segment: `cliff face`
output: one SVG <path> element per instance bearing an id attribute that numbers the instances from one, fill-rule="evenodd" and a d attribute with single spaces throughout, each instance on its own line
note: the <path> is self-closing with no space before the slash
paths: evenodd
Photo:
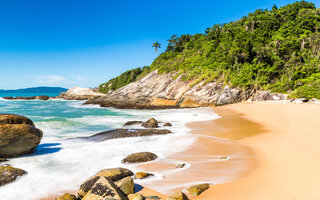
<path id="1" fill-rule="evenodd" d="M 88 101 L 87 104 L 99 104 L 104 107 L 130 108 L 134 108 L 138 109 L 143 108 L 162 108 L 185 107 L 193 107 L 229 104 L 238 102 L 248 98 L 251 94 L 248 92 L 243 92 L 237 89 L 231 89 L 227 86 L 225 87 L 220 83 L 215 82 L 204 85 L 204 81 L 192 86 L 192 81 L 182 81 L 180 76 L 175 79 L 171 78 L 176 74 L 159 74 L 155 70 L 144 77 L 104 96 Z"/>

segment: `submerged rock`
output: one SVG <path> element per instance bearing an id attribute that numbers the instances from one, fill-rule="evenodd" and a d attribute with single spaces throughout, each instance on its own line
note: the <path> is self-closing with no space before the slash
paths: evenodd
<path id="1" fill-rule="evenodd" d="M 142 121 L 130 121 L 126 122 L 123 126 L 127 126 L 134 125 L 141 124 L 144 122 Z"/>
<path id="2" fill-rule="evenodd" d="M 157 158 L 159 157 L 153 153 L 149 152 L 140 152 L 138 153 L 134 153 L 129 155 L 121 161 L 123 162 L 121 163 L 139 163 L 151 161 L 156 159 Z"/>
<path id="3" fill-rule="evenodd" d="M 56 200 L 77 200 L 75 195 L 67 193 L 55 199 Z"/>
<path id="4" fill-rule="evenodd" d="M 170 123 L 166 123 L 162 126 L 171 127 L 173 125 Z"/>
<path id="5" fill-rule="evenodd" d="M 154 176 L 154 174 L 143 172 L 139 172 L 135 173 L 135 174 L 134 178 L 137 179 L 144 179 L 151 176 Z"/>
<path id="6" fill-rule="evenodd" d="M 83 198 L 83 200 L 103 200 L 107 199 L 118 200 L 128 200 L 128 199 L 125 194 L 123 194 L 121 190 L 116 186 L 110 178 L 102 177 L 100 177 L 93 186 Z"/>
<path id="7" fill-rule="evenodd" d="M 133 179 L 129 176 L 127 177 L 126 177 L 120 180 L 115 182 L 115 184 L 123 193 L 127 195 L 135 193 L 134 192 L 134 183 Z"/>
<path id="8" fill-rule="evenodd" d="M 156 119 L 152 118 L 149 119 L 145 122 L 142 123 L 142 126 L 146 128 L 158 128 L 158 121 Z"/>
<path id="9" fill-rule="evenodd" d="M 16 168 L 9 166 L 0 166 L 0 186 L 2 186 L 12 182 L 16 180 L 19 176 L 23 176 L 23 175 L 27 174 L 27 172 L 21 169 Z"/>
<path id="10" fill-rule="evenodd" d="M 169 196 L 168 196 L 167 200 L 188 200 L 188 198 L 183 192 L 179 191 L 178 191 L 174 193 Z"/>
<path id="11" fill-rule="evenodd" d="M 129 195 L 128 196 L 129 200 L 145 200 L 145 197 L 143 195 L 139 194 L 131 194 Z"/>
<path id="12" fill-rule="evenodd" d="M 98 172 L 93 176 L 87 180 L 81 185 L 79 190 L 78 192 L 78 196 L 79 198 L 83 198 L 93 186 L 100 178 L 101 177 L 105 177 L 115 182 L 126 177 L 132 176 L 133 174 L 133 172 L 127 169 L 123 168 L 112 168 L 108 169 L 105 169 Z"/>
<path id="13" fill-rule="evenodd" d="M 83 137 L 73 138 L 76 139 L 84 139 L 92 141 L 98 141 L 96 142 L 112 139 L 118 138 L 135 137 L 148 136 L 159 135 L 163 135 L 172 133 L 170 130 L 164 129 L 159 130 L 155 129 L 115 129 L 113 130 L 101 132 L 91 136 L 87 137 Z"/>
<path id="14" fill-rule="evenodd" d="M 31 120 L 25 117 L 17 115 L 7 114 L 1 114 L 0 117 L 0 157 L 6 158 L 10 157 L 14 157 L 27 154 L 32 152 L 37 147 L 41 140 L 43 134 L 41 130 L 36 128 Z"/>
<path id="15" fill-rule="evenodd" d="M 206 190 L 209 189 L 209 184 L 205 183 L 205 184 L 194 185 L 194 186 L 188 188 L 188 192 L 193 195 L 197 196 L 199 195 Z"/>

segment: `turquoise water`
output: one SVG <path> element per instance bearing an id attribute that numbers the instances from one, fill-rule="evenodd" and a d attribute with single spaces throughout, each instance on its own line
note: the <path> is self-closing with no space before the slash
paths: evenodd
<path id="1" fill-rule="evenodd" d="M 148 151 L 156 153 L 160 159 L 165 159 L 168 155 L 185 150 L 197 140 L 193 137 L 186 137 L 188 130 L 185 125 L 189 121 L 202 121 L 218 118 L 214 114 L 196 109 L 160 110 L 122 110 L 105 108 L 89 105 L 83 106 L 83 101 L 47 100 L 49 101 L 34 100 L 30 101 L 20 100 L 4 100 L 0 98 L 0 113 L 10 113 L 23 115 L 28 117 L 34 121 L 36 126 L 42 130 L 44 135 L 40 144 L 36 149 L 34 153 L 29 155 L 11 159 L 5 163 L 27 171 L 28 175 L 22 177 L 13 183 L 0 187 L 0 199 L 13 200 L 21 199 L 26 200 L 33 200 L 42 198 L 54 194 L 58 194 L 64 191 L 76 191 L 83 182 L 98 171 L 102 169 L 114 167 L 125 167 L 134 171 L 138 170 L 136 166 L 122 164 L 121 160 L 128 155 L 135 152 Z M 82 136 L 88 136 L 103 131 L 122 127 L 125 122 L 131 120 L 146 120 L 151 117 L 154 117 L 160 121 L 160 125 L 166 122 L 171 122 L 174 126 L 170 128 L 174 134 L 163 136 L 157 136 L 134 138 L 127 138 L 117 139 L 100 142 L 76 141 L 67 139 Z M 163 179 L 163 174 L 156 174 L 156 176 L 146 181 Z M 171 162 L 179 164 L 182 161 L 173 161 Z M 156 190 L 158 185 L 154 185 Z M 136 128 L 142 128 L 137 125 Z M 166 187 L 170 188 L 170 184 Z"/>
<path id="2" fill-rule="evenodd" d="M 54 97 L 59 95 L 61 93 L 1 93 L 0 91 L 0 97 L 19 97 L 17 96 L 28 97 L 36 96 L 45 95 L 50 97 Z"/>

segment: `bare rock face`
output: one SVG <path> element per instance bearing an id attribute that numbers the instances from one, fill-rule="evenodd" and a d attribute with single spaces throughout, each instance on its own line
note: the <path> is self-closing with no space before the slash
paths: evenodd
<path id="1" fill-rule="evenodd" d="M 56 97 L 68 100 L 91 100 L 95 99 L 99 97 L 105 96 L 106 95 L 98 92 L 97 92 L 93 89 L 77 87 L 73 87 L 75 88 L 71 88 L 67 91 L 60 94 L 60 95 Z"/>
<path id="2" fill-rule="evenodd" d="M 230 104 L 236 103 L 241 101 L 240 91 L 236 89 L 231 89 L 227 86 L 226 86 L 219 96 L 215 105 L 218 106 Z"/>
<path id="3" fill-rule="evenodd" d="M 21 169 L 16 168 L 9 166 L 0 166 L 0 186 L 2 186 L 15 181 L 19 176 L 23 176 L 23 175 L 27 174 L 27 172 Z"/>
<path id="4" fill-rule="evenodd" d="M 41 140 L 43 134 L 41 130 L 36 128 L 31 120 L 25 117 L 19 115 L 7 114 L 0 114 L 0 157 L 5 158 L 14 157 L 27 154 L 32 152 L 37 147 Z"/>
<path id="5" fill-rule="evenodd" d="M 108 168 L 110 169 L 105 169 L 98 172 L 93 176 L 87 180 L 81 185 L 79 190 L 78 192 L 78 196 L 81 200 L 83 198 L 98 180 L 102 177 L 104 177 L 110 179 L 110 180 L 115 182 L 127 177 L 129 177 L 133 175 L 133 172 L 127 169 L 123 168 Z"/>
<path id="6" fill-rule="evenodd" d="M 156 159 L 157 158 L 159 157 L 153 153 L 149 152 L 141 152 L 137 153 L 134 153 L 129 155 L 121 161 L 124 163 L 139 163 L 151 161 Z"/>
<path id="7" fill-rule="evenodd" d="M 149 119 L 145 122 L 142 123 L 142 126 L 146 128 L 158 128 L 158 121 L 156 119 L 152 118 Z"/>
<path id="8" fill-rule="evenodd" d="M 128 199 L 125 194 L 123 194 L 121 190 L 115 185 L 111 179 L 104 177 L 100 177 L 97 181 L 83 198 L 83 200 L 102 200 L 106 199 L 119 200 L 128 200 Z"/>
<path id="9" fill-rule="evenodd" d="M 254 101 L 275 101 L 286 100 L 287 95 L 279 93 L 272 93 L 268 91 L 263 91 L 265 92 L 258 92 L 258 94 L 254 97 L 251 99 Z"/>

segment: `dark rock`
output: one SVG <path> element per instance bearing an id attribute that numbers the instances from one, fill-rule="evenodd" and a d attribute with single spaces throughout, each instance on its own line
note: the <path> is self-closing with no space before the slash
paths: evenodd
<path id="1" fill-rule="evenodd" d="M 170 123 L 166 123 L 162 126 L 171 127 L 173 125 Z"/>
<path id="2" fill-rule="evenodd" d="M 72 194 L 67 193 L 55 199 L 56 200 L 77 200 L 76 196 Z"/>
<path id="3" fill-rule="evenodd" d="M 163 135 L 172 133 L 170 130 L 164 129 L 159 130 L 155 129 L 115 129 L 113 130 L 107 131 L 98 133 L 94 135 L 87 137 L 83 137 L 73 138 L 76 139 L 85 139 L 91 141 L 95 141 L 100 142 L 98 141 L 103 141 L 111 139 L 119 138 L 134 137 L 150 136 L 157 135 Z"/>
<path id="4" fill-rule="evenodd" d="M 134 153 L 129 155 L 121 161 L 124 163 L 138 163 L 151 161 L 156 159 L 157 157 L 158 159 L 158 156 L 150 152 L 141 152 L 137 153 Z"/>
<path id="5" fill-rule="evenodd" d="M 142 121 L 130 121 L 126 122 L 123 126 L 127 126 L 134 125 L 141 124 L 144 122 Z"/>
<path id="6" fill-rule="evenodd" d="M 188 188 L 188 192 L 193 195 L 197 196 L 199 195 L 206 190 L 209 189 L 209 184 L 205 183 L 206 184 L 201 184 L 193 186 Z"/>
<path id="7" fill-rule="evenodd" d="M 128 199 L 124 193 L 116 186 L 110 178 L 100 177 L 97 181 L 83 198 L 83 200 L 104 200 L 108 199 L 117 200 L 128 200 Z"/>
<path id="8" fill-rule="evenodd" d="M 49 98 L 49 96 L 43 95 L 39 96 L 35 96 L 37 97 L 34 99 L 41 100 L 48 100 Z"/>
<path id="9" fill-rule="evenodd" d="M 36 148 L 40 142 L 43 134 L 41 130 L 36 128 L 31 120 L 25 117 L 17 115 L 7 114 L 1 114 L 0 117 L 0 157 L 6 158 L 10 157 L 14 157 L 27 154 L 32 152 Z"/>
<path id="10" fill-rule="evenodd" d="M 144 179 L 151 176 L 154 176 L 154 174 L 143 172 L 136 172 L 134 178 L 137 179 Z"/>
<path id="11" fill-rule="evenodd" d="M 142 126 L 146 128 L 158 128 L 158 124 L 157 120 L 153 119 L 155 118 L 151 118 L 149 119 L 145 122 L 142 123 Z"/>
<path id="12" fill-rule="evenodd" d="M 16 180 L 19 176 L 23 176 L 23 175 L 27 174 L 27 172 L 21 169 L 16 168 L 9 166 L 0 166 L 0 186 L 2 186 L 12 182 Z"/>
<path id="13" fill-rule="evenodd" d="M 184 163 L 180 164 L 179 164 L 175 167 L 177 168 L 181 168 L 185 167 L 186 164 Z"/>
<path id="14" fill-rule="evenodd" d="M 3 97 L 3 99 L 12 100 L 48 100 L 49 98 L 49 96 L 43 95 L 39 96 L 25 97 L 20 96 L 16 97 Z"/>
<path id="15" fill-rule="evenodd" d="M 78 197 L 82 199 L 88 192 L 92 187 L 100 178 L 101 177 L 105 177 L 115 182 L 120 180 L 126 177 L 132 176 L 133 174 L 133 172 L 127 169 L 123 168 L 108 168 L 110 169 L 105 169 L 100 171 L 93 176 L 87 180 L 81 185 L 79 190 L 78 193 Z"/>

